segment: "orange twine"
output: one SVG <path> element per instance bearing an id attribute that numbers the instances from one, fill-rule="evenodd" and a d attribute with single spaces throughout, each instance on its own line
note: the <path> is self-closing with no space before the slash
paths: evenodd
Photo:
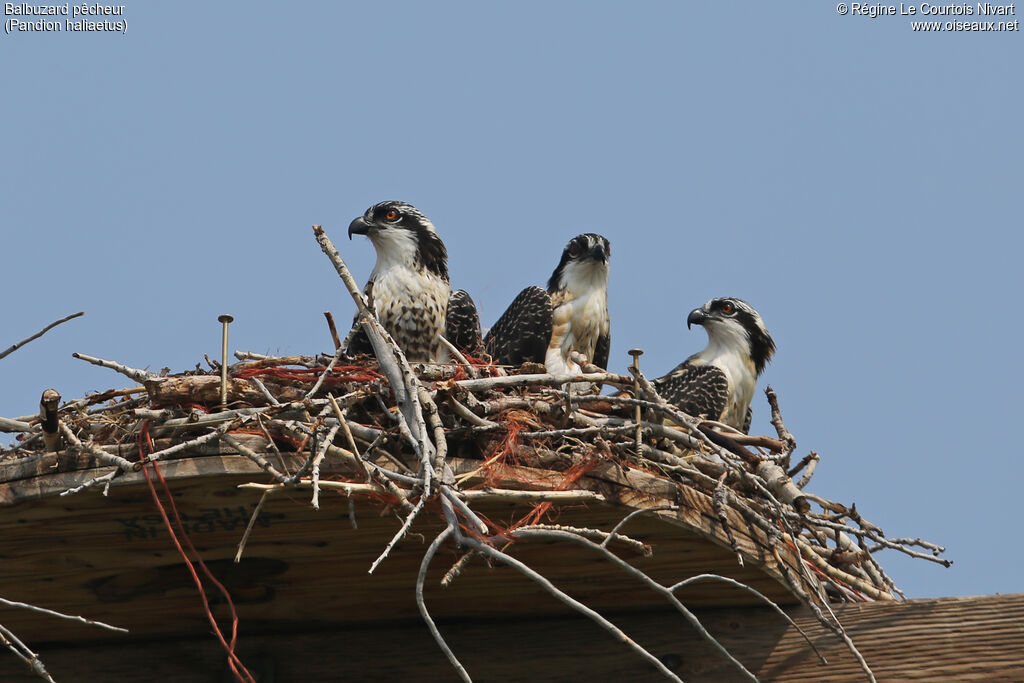
<path id="1" fill-rule="evenodd" d="M 176 548 L 183 560 L 199 592 L 208 619 L 218 639 L 227 653 L 229 666 L 236 679 L 245 683 L 256 683 L 255 679 L 241 661 L 235 651 L 238 627 L 238 615 L 229 593 L 222 583 L 213 575 L 192 543 L 180 517 L 172 495 L 156 461 L 146 462 L 146 449 L 153 454 L 154 448 L 149 430 L 149 419 L 143 422 L 138 441 L 140 461 L 143 465 L 142 470 L 157 508 Z M 211 610 L 207 596 L 195 567 L 182 546 L 147 469 L 147 464 L 151 464 L 155 473 L 168 500 L 180 533 L 206 576 L 215 585 L 225 598 L 230 611 L 232 624 L 230 642 L 227 641 Z"/>

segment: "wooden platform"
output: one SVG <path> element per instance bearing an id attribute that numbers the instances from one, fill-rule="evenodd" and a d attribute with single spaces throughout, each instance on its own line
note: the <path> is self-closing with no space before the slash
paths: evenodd
<path id="1" fill-rule="evenodd" d="M 880 681 L 1024 681 L 1024 594 L 1013 595 L 845 605 L 835 609 Z M 344 629 L 314 629 L 312 624 L 295 623 L 290 631 L 266 635 L 242 635 L 238 652 L 260 682 L 321 681 L 452 681 L 458 678 L 420 622 L 353 625 Z M 545 618 L 524 620 L 442 620 L 438 625 L 476 681 L 656 681 L 664 679 L 589 621 L 581 618 Z M 763 681 L 802 683 L 866 680 L 846 648 L 802 607 L 788 610 L 830 662 L 823 666 L 796 632 L 772 612 L 758 608 L 697 611 L 701 621 Z M 45 644 L 37 650 L 58 681 L 103 681 L 111 683 L 158 683 L 180 681 L 219 683 L 229 681 L 222 651 L 211 637 L 184 639 L 156 639 L 118 643 Z M 685 681 L 745 681 L 687 627 L 676 614 L 659 610 L 615 617 L 624 630 L 668 664 Z M 0 678 L 9 683 L 33 683 L 38 680 L 11 657 L 0 657 Z"/>
<path id="2" fill-rule="evenodd" d="M 212 453 L 161 464 L 190 536 L 209 566 L 230 590 L 241 619 L 241 656 L 249 667 L 264 672 L 259 680 L 453 680 L 454 673 L 425 629 L 414 603 L 414 582 L 425 548 L 441 528 L 439 512 L 428 510 L 372 576 L 366 570 L 401 525 L 400 517 L 372 499 L 354 497 L 355 529 L 347 497 L 324 491 L 319 512 L 310 507 L 308 490 L 271 498 L 260 515 L 241 564 L 231 561 L 260 494 L 237 489 L 239 483 L 267 480 L 254 463 L 238 455 Z M 160 519 L 141 473 L 121 476 L 105 498 L 97 488 L 62 498 L 59 493 L 107 471 L 91 462 L 48 455 L 0 465 L 0 526 L 4 582 L 0 596 L 129 628 L 127 636 L 18 609 L 0 609 L 0 622 L 38 650 L 57 681 L 224 680 L 224 655 L 212 636 L 195 588 Z M 477 680 L 656 680 L 650 668 L 590 622 L 582 620 L 513 569 L 474 561 L 448 589 L 438 582 L 459 555 L 447 549 L 436 557 L 426 582 L 427 605 Z M 1024 660 L 1024 596 L 1008 598 L 844 606 L 840 614 L 871 663 L 876 657 L 900 675 L 888 680 L 942 680 L 913 672 L 955 672 L 957 677 L 1006 670 L 1008 659 Z M 733 673 L 659 597 L 604 559 L 572 544 L 517 542 L 509 551 L 589 606 L 609 616 L 689 680 L 730 680 Z M 742 568 L 724 541 L 707 497 L 683 488 L 672 496 L 680 509 L 637 517 L 624 531 L 654 548 L 651 557 L 621 547 L 618 554 L 666 584 L 711 571 L 748 583 L 784 606 L 796 603 L 770 557 L 763 557 L 758 532 L 733 519 L 737 540 L 747 560 Z M 714 634 L 767 680 L 860 680 L 851 659 L 837 640 L 799 610 L 797 614 L 833 663 L 823 669 L 777 615 L 763 612 L 749 594 L 719 583 L 703 583 L 679 595 L 689 607 L 718 608 L 705 613 Z M 565 507 L 556 521 L 561 524 L 611 529 L 629 510 L 619 505 L 588 504 Z M 592 471 L 585 486 L 623 498 L 615 482 L 640 472 Z M 511 523 L 530 507 L 490 501 L 473 507 L 491 519 Z M 33 681 L 13 657 L 0 651 L 0 679 Z M 452 460 L 457 472 L 476 468 L 480 462 Z M 643 507 L 665 499 L 642 501 L 634 491 L 630 506 Z M 214 611 L 223 624 L 227 606 L 215 601 Z M 962 661 L 970 651 L 986 660 Z"/>
<path id="3" fill-rule="evenodd" d="M 366 571 L 402 524 L 394 510 L 382 516 L 380 502 L 353 497 L 357 529 L 352 526 L 348 498 L 325 490 L 319 512 L 310 507 L 308 490 L 271 498 L 260 514 L 241 564 L 231 561 L 260 494 L 237 489 L 238 484 L 267 478 L 249 459 L 234 455 L 210 455 L 170 461 L 161 466 L 194 544 L 234 596 L 246 624 L 273 631 L 277 622 L 312 621 L 337 627 L 345 624 L 418 618 L 412 588 L 424 550 L 441 528 L 439 511 L 427 511 L 372 577 Z M 107 471 L 104 467 L 52 472 L 54 455 L 8 467 L 8 482 L 0 485 L 0 529 L 6 541 L 0 551 L 5 566 L 5 597 L 106 621 L 128 628 L 136 635 L 201 635 L 208 630 L 193 584 L 162 523 L 141 472 L 119 478 L 105 498 L 97 488 L 62 498 L 59 493 Z M 625 549 L 623 555 L 654 578 L 670 583 L 703 572 L 720 572 L 751 585 L 782 604 L 796 601 L 782 583 L 752 562 L 741 568 L 732 552 L 682 526 L 687 518 L 713 517 L 695 498 L 669 520 L 652 515 L 635 518 L 624 531 L 653 546 L 651 558 Z M 590 551 L 568 544 L 521 542 L 512 547 L 512 553 L 596 609 L 637 609 L 664 604 L 663 600 Z M 564 607 L 511 568 L 486 566 L 481 562 L 471 565 L 452 588 L 432 594 L 429 606 L 438 618 L 495 618 L 569 614 Z M 5 615 L 2 622 L 29 641 L 104 638 L 104 633 L 26 612 Z M 615 505 L 566 506 L 557 519 L 562 524 L 611 529 L 628 511 Z M 685 596 L 694 605 L 752 604 L 751 595 L 720 584 L 705 584 Z M 508 523 L 528 513 L 531 507 L 499 502 L 473 505 L 484 516 Z M 435 586 L 458 556 L 448 550 L 438 555 L 427 586 Z M 742 541 L 752 557 L 759 551 L 748 537 Z"/>

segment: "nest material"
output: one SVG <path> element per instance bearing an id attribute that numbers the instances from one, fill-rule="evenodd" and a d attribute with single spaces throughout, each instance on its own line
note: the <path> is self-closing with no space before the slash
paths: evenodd
<path id="1" fill-rule="evenodd" d="M 676 597 L 674 591 L 696 579 L 719 579 L 767 599 L 755 590 L 724 577 L 700 575 L 669 586 L 658 583 L 609 550 L 609 542 L 643 548 L 620 530 L 636 514 L 698 512 L 718 525 L 704 529 L 707 539 L 731 548 L 739 563 L 772 563 L 781 581 L 850 647 L 871 681 L 870 669 L 833 615 L 821 611 L 831 600 L 889 600 L 903 596 L 873 556 L 884 547 L 947 565 L 942 548 L 918 539 L 889 539 L 855 510 L 804 491 L 820 458 L 813 452 L 789 469 L 796 442 L 784 425 L 774 391 L 766 390 L 776 437 L 743 435 L 724 425 L 685 415 L 663 400 L 633 362 L 629 378 L 583 364 L 580 376 L 554 376 L 544 373 L 507 375 L 496 367 L 454 354 L 460 363 L 412 367 L 368 307 L 340 256 L 318 225 L 313 232 L 352 295 L 376 357 L 276 357 L 236 352 L 239 362 L 226 369 L 210 361 L 213 371 L 162 376 L 78 353 L 74 356 L 131 377 L 141 386 L 91 395 L 58 407 L 60 397 L 46 391 L 39 416 L 0 420 L 0 430 L 22 432 L 16 447 L 0 450 L 0 460 L 54 451 L 90 456 L 110 470 L 65 493 L 75 494 L 162 460 L 201 453 L 203 448 L 220 443 L 257 463 L 274 482 L 244 485 L 271 493 L 298 487 L 311 487 L 314 508 L 323 487 L 363 494 L 405 512 L 404 524 L 370 569 L 383 561 L 425 508 L 442 515 L 446 526 L 425 552 L 417 585 L 417 604 L 432 634 L 464 681 L 470 678 L 435 626 L 423 600 L 423 582 L 430 560 L 442 545 L 452 542 L 467 553 L 445 578 L 449 582 L 472 555 L 505 563 L 532 578 L 558 599 L 594 620 L 670 679 L 679 680 L 658 658 L 632 641 L 611 622 L 580 603 L 504 551 L 510 542 L 539 538 L 576 542 L 599 552 L 663 596 L 740 670 L 754 676 L 714 640 Z M 562 506 L 596 501 L 623 505 L 625 519 L 609 532 L 551 525 Z M 496 497 L 534 505 L 529 513 L 502 527 L 474 512 L 474 500 Z M 274 453 L 299 453 L 304 463 L 294 472 L 279 471 Z M 573 390 L 587 383 L 619 389 L 612 397 Z M 320 470 L 328 458 L 333 477 L 321 481 Z"/>
<path id="2" fill-rule="evenodd" d="M 410 510 L 427 494 L 452 490 L 462 502 L 499 487 L 537 505 L 511 528 L 478 519 L 470 520 L 481 536 L 504 536 L 518 528 L 556 519 L 559 505 L 601 499 L 623 503 L 622 487 L 649 498 L 648 507 L 676 505 L 680 488 L 701 493 L 711 500 L 725 536 L 740 562 L 755 562 L 736 545 L 729 519 L 740 518 L 763 531 L 770 543 L 797 546 L 814 581 L 792 581 L 796 593 L 821 582 L 832 597 L 853 601 L 901 596 L 872 554 L 885 546 L 932 558 L 940 550 L 924 543 L 927 554 L 913 551 L 910 543 L 890 541 L 854 509 L 804 492 L 819 456 L 812 454 L 787 471 L 795 442 L 782 423 L 774 392 L 767 389 L 778 436 L 746 436 L 719 424 L 688 417 L 643 396 L 638 380 L 593 370 L 587 377 L 623 388 L 619 395 L 577 394 L 549 374 L 506 376 L 490 364 L 415 366 L 420 401 L 435 451 L 427 468 L 434 474 L 424 480 L 424 454 L 411 443 L 392 389 L 373 358 L 339 360 L 340 356 L 273 357 L 239 352 L 241 362 L 229 367 L 225 406 L 220 404 L 220 369 L 159 377 L 122 366 L 113 368 L 143 380 L 140 387 L 94 394 L 66 404 L 59 413 L 63 447 L 85 452 L 116 469 L 86 483 L 75 491 L 110 482 L 120 473 L 142 467 L 133 453 L 143 435 L 152 442 L 145 449 L 146 462 L 192 454 L 204 443 L 219 439 L 258 463 L 279 486 L 330 486 L 318 480 L 323 459 L 341 460 L 352 476 L 332 478 L 372 489 L 382 499 Z M 0 457 L 21 457 L 47 450 L 39 419 L 28 420 L 33 430 Z M 274 450 L 306 453 L 306 463 L 296 472 L 281 472 L 272 464 Z M 585 485 L 580 482 L 597 468 L 617 470 L 617 487 Z M 446 482 L 441 465 L 447 460 L 476 461 L 472 470 Z M 111 368 L 119 364 L 79 356 Z M 804 475 L 796 484 L 789 478 L 802 470 Z M 825 602 L 825 595 L 810 595 L 812 601 Z"/>

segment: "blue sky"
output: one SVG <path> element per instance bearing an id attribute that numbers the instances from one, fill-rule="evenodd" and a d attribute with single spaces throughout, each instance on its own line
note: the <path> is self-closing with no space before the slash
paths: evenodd
<path id="1" fill-rule="evenodd" d="M 633 345 L 645 349 L 642 368 L 659 375 L 705 344 L 702 329 L 686 330 L 686 313 L 713 296 L 741 296 L 759 309 L 779 348 L 763 379 L 775 387 L 800 456 L 813 449 L 823 456 L 810 490 L 849 505 L 894 536 L 918 536 L 947 545 L 952 569 L 885 552 L 878 557 L 903 589 L 913 597 L 1021 592 L 1024 548 L 1006 531 L 1024 468 L 1013 444 L 1021 399 L 1019 276 L 1024 100 L 1020 87 L 1021 33 L 912 32 L 908 18 L 840 16 L 830 3 L 410 3 L 127 3 L 127 34 L 17 33 L 0 36 L 3 77 L 3 266 L 0 282 L 8 296 L 0 343 L 3 349 L 69 312 L 87 313 L 0 362 L 0 416 L 33 413 L 43 388 L 55 387 L 67 398 L 126 384 L 120 376 L 70 358 L 77 351 L 152 369 L 184 370 L 219 352 L 219 313 L 235 315 L 230 348 L 289 354 L 331 349 L 322 311 L 348 321 L 354 306 L 312 237 L 311 223 L 323 223 L 361 282 L 375 260 L 369 241 L 344 237 L 349 221 L 383 198 L 408 200 L 431 218 L 449 249 L 453 286 L 470 290 L 489 325 L 524 285 L 545 283 L 569 237 L 595 231 L 611 239 L 612 369 L 624 371 Z M 753 430 L 772 434 L 763 397 L 757 394 Z"/>

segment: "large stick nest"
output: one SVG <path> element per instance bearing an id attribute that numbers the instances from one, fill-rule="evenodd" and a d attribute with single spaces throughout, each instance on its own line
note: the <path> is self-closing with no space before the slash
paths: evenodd
<path id="1" fill-rule="evenodd" d="M 342 260 L 319 226 L 313 226 L 318 241 L 352 294 L 375 355 L 350 358 L 339 351 L 332 355 L 280 357 L 238 352 L 231 367 L 207 360 L 211 369 L 164 376 L 78 353 L 74 356 L 131 377 L 139 386 L 94 394 L 63 404 L 54 390 L 44 392 L 39 415 L 0 419 L 0 430 L 19 433 L 17 445 L 0 449 L 0 460 L 37 456 L 45 451 L 92 458 L 102 472 L 64 495 L 107 486 L 120 475 L 177 457 L 194 457 L 213 444 L 252 459 L 269 479 L 245 485 L 271 493 L 298 488 L 312 489 L 311 504 L 318 509 L 321 489 L 338 489 L 402 511 L 404 524 L 370 569 L 382 562 L 423 511 L 441 516 L 446 526 L 424 555 L 417 587 L 417 603 L 435 638 L 465 681 L 469 677 L 433 624 L 422 598 L 426 567 L 440 546 L 451 542 L 466 553 L 445 579 L 455 576 L 465 560 L 478 556 L 510 565 L 543 585 L 548 592 L 593 620 L 636 651 L 668 678 L 679 680 L 659 661 L 615 627 L 504 551 L 510 543 L 544 537 L 587 545 L 659 592 L 711 640 L 674 593 L 697 576 L 666 587 L 612 553 L 609 542 L 650 550 L 621 531 L 622 523 L 610 532 L 557 526 L 558 513 L 568 505 L 612 504 L 622 506 L 624 522 L 639 513 L 684 518 L 698 509 L 704 523 L 690 523 L 690 531 L 733 551 L 738 563 L 766 567 L 852 649 L 870 679 L 871 671 L 827 607 L 830 601 L 890 600 L 903 596 L 874 558 L 885 547 L 949 566 L 939 547 L 918 539 L 889 539 L 853 507 L 830 501 L 805 490 L 820 458 L 812 452 L 792 466 L 796 442 L 785 426 L 774 390 L 765 390 L 776 436 L 748 436 L 721 424 L 682 413 L 664 401 L 634 363 L 626 377 L 582 363 L 582 375 L 553 377 L 541 368 L 502 368 L 471 358 L 444 365 L 411 365 L 368 308 Z M 474 512 L 475 501 L 498 498 L 526 505 L 527 512 L 511 522 L 497 523 Z M 285 453 L 300 454 L 301 467 L 287 471 Z M 599 395 L 600 386 L 613 388 L 612 395 Z M 721 653 L 749 674 L 723 647 Z M 330 479 L 319 475 L 327 461 Z"/>
<path id="2" fill-rule="evenodd" d="M 519 527 L 556 520 L 559 506 L 601 499 L 637 507 L 635 494 L 643 494 L 647 507 L 675 506 L 682 496 L 671 494 L 683 487 L 711 498 L 722 534 L 740 561 L 750 561 L 733 540 L 727 511 L 762 530 L 770 543 L 798 547 L 813 581 L 792 577 L 794 592 L 823 583 L 830 597 L 853 601 L 901 596 L 872 553 L 891 548 L 931 559 L 941 550 L 923 542 L 887 539 L 880 528 L 866 521 L 856 509 L 804 492 L 819 458 L 814 452 L 789 469 L 795 441 L 783 424 L 774 391 L 766 390 L 778 434 L 772 437 L 743 435 L 720 424 L 687 416 L 660 402 L 640 373 L 634 379 L 590 368 L 586 378 L 621 388 L 615 396 L 577 393 L 559 379 L 543 373 L 508 376 L 487 363 L 413 366 L 431 454 L 416 446 L 392 388 L 373 357 L 315 356 L 276 357 L 237 352 L 240 361 L 229 367 L 225 404 L 220 404 L 220 366 L 211 360 L 211 370 L 159 376 L 79 354 L 82 358 L 142 380 L 139 387 L 93 394 L 60 407 L 59 448 L 86 453 L 117 469 L 88 482 L 83 488 L 106 484 L 122 472 L 140 469 L 140 451 L 148 462 L 191 455 L 205 442 L 220 439 L 259 464 L 278 486 L 334 486 L 318 480 L 320 465 L 326 458 L 351 474 L 331 478 L 373 490 L 380 501 L 410 509 L 425 496 L 453 490 L 462 503 L 497 487 L 537 506 L 510 528 L 477 518 L 461 526 L 481 536 L 504 536 Z M 26 457 L 48 450 L 41 417 L 20 418 L 27 430 L 13 448 L 0 450 L 0 458 Z M 294 473 L 275 466 L 275 452 L 305 453 L 306 463 Z M 477 461 L 471 471 L 445 481 L 444 462 Z M 595 470 L 613 471 L 614 486 L 594 487 Z M 825 595 L 810 595 L 810 600 L 825 602 Z"/>

